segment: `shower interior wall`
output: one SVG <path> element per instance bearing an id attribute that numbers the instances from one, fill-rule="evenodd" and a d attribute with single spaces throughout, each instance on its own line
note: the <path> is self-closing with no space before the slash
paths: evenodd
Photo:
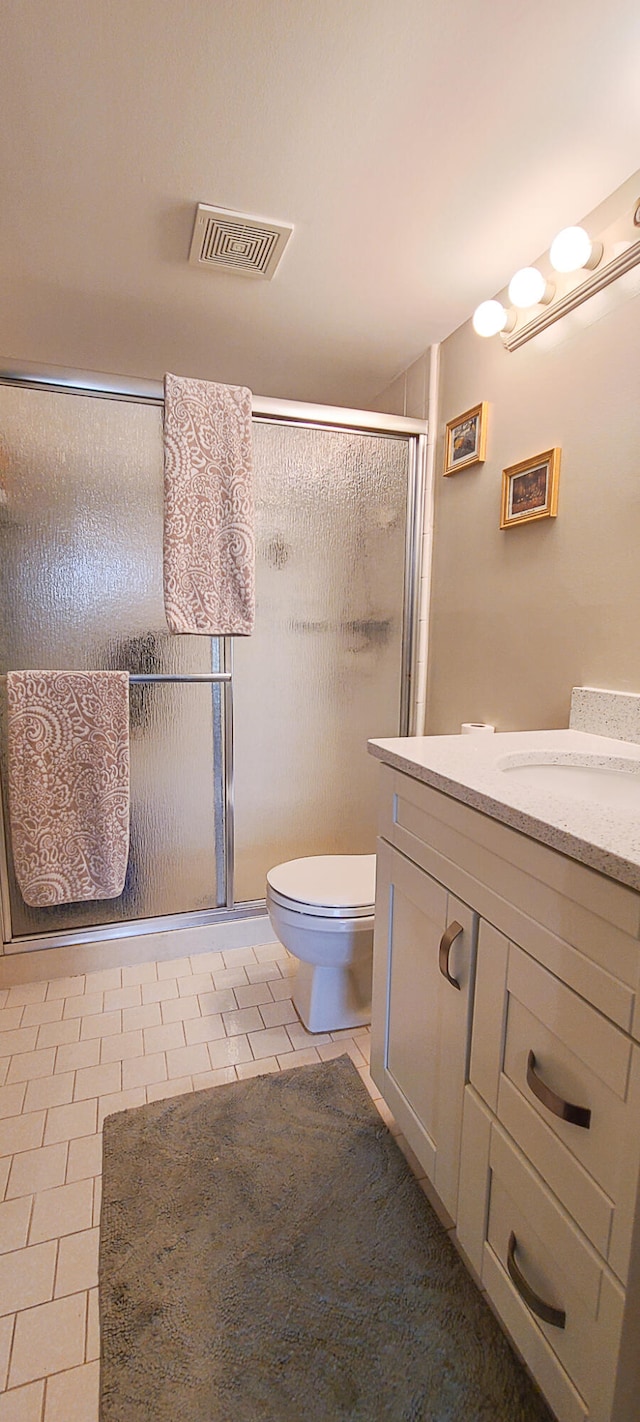
<path id="1" fill-rule="evenodd" d="M 433 541 L 434 474 L 433 459 L 437 434 L 437 420 L 430 404 L 436 405 L 438 396 L 439 348 L 432 345 L 386 387 L 372 403 L 372 409 L 381 413 L 429 422 L 428 435 L 429 452 L 427 456 L 421 515 L 420 583 L 416 596 L 415 653 L 413 671 L 415 694 L 412 707 L 411 732 L 417 735 L 424 734 L 426 721 L 426 697 Z"/>

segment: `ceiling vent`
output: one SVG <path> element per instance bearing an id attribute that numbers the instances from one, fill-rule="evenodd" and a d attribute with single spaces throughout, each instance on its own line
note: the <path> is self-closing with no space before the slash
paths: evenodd
<path id="1" fill-rule="evenodd" d="M 227 210 L 199 204 L 197 208 L 189 257 L 189 262 L 197 266 L 234 272 L 239 275 L 270 280 L 274 274 L 293 229 L 292 225 L 285 225 Z"/>

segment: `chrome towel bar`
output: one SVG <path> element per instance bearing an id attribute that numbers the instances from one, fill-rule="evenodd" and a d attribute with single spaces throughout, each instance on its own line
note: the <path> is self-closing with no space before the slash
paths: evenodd
<path id="1" fill-rule="evenodd" d="M 129 679 L 130 683 L 218 683 L 231 682 L 233 675 L 229 672 L 215 672 L 204 674 L 130 674 Z"/>
<path id="2" fill-rule="evenodd" d="M 233 675 L 229 672 L 216 672 L 203 674 L 129 674 L 129 683 L 145 684 L 154 683 L 230 683 Z M 2 674 L 0 680 L 6 680 L 6 674 Z"/>

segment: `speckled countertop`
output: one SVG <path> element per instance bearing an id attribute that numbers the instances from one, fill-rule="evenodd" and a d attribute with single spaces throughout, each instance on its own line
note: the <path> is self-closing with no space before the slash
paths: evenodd
<path id="1" fill-rule="evenodd" d="M 562 730 L 382 739 L 369 741 L 370 753 L 389 765 L 623 883 L 640 891 L 640 745 L 572 729 Z M 518 781 L 518 777 L 504 772 L 499 763 L 508 756 L 511 764 L 545 764 L 592 765 L 596 759 L 612 770 L 629 769 L 637 786 L 637 801 L 628 806 L 614 808 L 574 794 L 557 793 Z"/>

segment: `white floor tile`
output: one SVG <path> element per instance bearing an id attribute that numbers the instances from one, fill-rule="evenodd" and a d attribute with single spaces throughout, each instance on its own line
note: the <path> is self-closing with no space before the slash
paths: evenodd
<path id="1" fill-rule="evenodd" d="M 349 1052 L 374 1098 L 380 1099 L 366 1066 L 371 1036 L 366 1028 L 342 1034 L 309 1034 L 299 1020 L 291 1000 L 295 960 L 275 941 L 245 950 L 224 950 L 113 969 L 0 991 L 0 1231 L 0 1390 L 0 1422 L 97 1422 L 99 1340 L 97 1254 L 101 1202 L 102 1124 L 110 1114 L 198 1090 L 215 1089 L 234 1081 L 307 1065 Z"/>
<path id="2" fill-rule="evenodd" d="M 291 1041 L 284 1027 L 280 1026 L 272 1028 L 263 1028 L 262 1030 L 249 1033 L 249 1042 L 254 1058 L 259 1059 L 269 1056 L 278 1056 L 292 1051 Z"/>
<path id="3" fill-rule="evenodd" d="M 17 1315 L 9 1375 L 10 1387 L 84 1363 L 86 1316 L 86 1294 L 77 1294 L 32 1308 Z"/>
<path id="4" fill-rule="evenodd" d="M 221 955 L 223 959 L 225 968 L 229 969 L 255 965 L 256 962 L 255 951 L 252 947 L 240 948 L 241 947 L 228 950 L 223 950 Z"/>
<path id="5" fill-rule="evenodd" d="M 24 1105 L 24 1111 L 34 1111 L 56 1106 L 67 1104 L 72 1100 L 74 1081 L 74 1072 L 61 1074 L 32 1080 L 27 1083 Z"/>
<path id="6" fill-rule="evenodd" d="M 31 1195 L 21 1198 L 13 1199 L 0 1204 L 0 1254 L 23 1249 L 26 1245 L 32 1205 Z"/>
<path id="7" fill-rule="evenodd" d="M 97 1422 L 99 1401 L 99 1362 L 90 1362 L 79 1367 L 59 1373 L 49 1378 L 47 1384 L 44 1422 Z"/>
<path id="8" fill-rule="evenodd" d="M 0 1314 L 15 1313 L 50 1300 L 52 1296 L 57 1246 L 54 1239 L 34 1246 L 0 1256 Z"/>
<path id="9" fill-rule="evenodd" d="M 45 1121 L 45 1111 L 40 1111 L 16 1117 L 9 1117 L 0 1121 L 0 1156 L 12 1155 L 17 1152 L 28 1151 L 38 1147 L 42 1144 Z"/>
<path id="10" fill-rule="evenodd" d="M 155 961 L 151 961 L 122 968 L 122 986 L 150 983 L 157 980 L 157 966 Z"/>
<path id="11" fill-rule="evenodd" d="M 25 1051 L 12 1057 L 7 1078 L 9 1084 L 16 1081 L 26 1081 L 53 1074 L 56 1052 L 56 1048 L 46 1048 L 41 1050 Z"/>
<path id="12" fill-rule="evenodd" d="M 43 1379 L 12 1390 L 0 1397 L 0 1422 L 41 1422 L 43 1397 L 45 1385 Z"/>
<path id="13" fill-rule="evenodd" d="M 192 1091 L 193 1087 L 191 1077 L 184 1077 L 169 1081 L 156 1083 L 151 1085 L 146 1088 L 148 1103 L 163 1099 L 185 1094 Z"/>
<path id="14" fill-rule="evenodd" d="M 99 1232 L 98 1228 L 92 1228 L 76 1233 L 72 1233 L 60 1239 L 54 1289 L 54 1298 L 60 1297 L 97 1287 L 98 1283 L 98 1254 Z"/>
<path id="15" fill-rule="evenodd" d="M 0 1055 L 4 1057 L 20 1053 L 31 1053 L 35 1049 L 38 1035 L 38 1026 L 22 1027 L 12 1030 L 0 1031 Z"/>
<path id="16" fill-rule="evenodd" d="M 110 1037 L 103 1038 L 101 1044 L 101 1065 L 114 1061 L 122 1061 L 142 1056 L 144 1050 L 142 1029 L 137 1029 Z"/>
<path id="17" fill-rule="evenodd" d="M 66 1141 L 35 1150 L 22 1152 L 14 1156 L 6 1190 L 6 1200 L 24 1196 L 31 1197 L 34 1193 L 61 1185 L 65 1182 L 68 1149 Z"/>
<path id="18" fill-rule="evenodd" d="M 39 983 L 31 983 L 13 986 L 9 989 L 5 1005 L 9 1007 L 45 1001 L 48 983 L 44 982 Z"/>
<path id="19" fill-rule="evenodd" d="M 69 1234 L 90 1228 L 92 1223 L 93 1190 L 92 1180 L 86 1179 L 67 1184 L 35 1194 L 29 1234 L 29 1244 L 34 1245 Z"/>
<path id="20" fill-rule="evenodd" d="M 102 1167 L 102 1135 L 97 1133 L 93 1135 L 74 1139 L 69 1142 L 66 1175 L 66 1184 L 76 1180 L 95 1176 L 101 1173 Z"/>
<path id="21" fill-rule="evenodd" d="M 97 1104 L 95 1098 L 75 1102 L 65 1106 L 51 1108 L 47 1114 L 44 1138 L 45 1145 L 71 1140 L 76 1137 L 95 1134 L 96 1128 L 96 1118 Z"/>
<path id="22" fill-rule="evenodd" d="M 12 1313 L 0 1319 L 0 1395 L 6 1387 L 6 1381 L 8 1373 L 9 1360 L 15 1317 Z"/>
<path id="23" fill-rule="evenodd" d="M 0 1087 L 0 1119 L 21 1114 L 22 1110 L 27 1088 L 27 1083 L 15 1083 L 9 1086 Z"/>

